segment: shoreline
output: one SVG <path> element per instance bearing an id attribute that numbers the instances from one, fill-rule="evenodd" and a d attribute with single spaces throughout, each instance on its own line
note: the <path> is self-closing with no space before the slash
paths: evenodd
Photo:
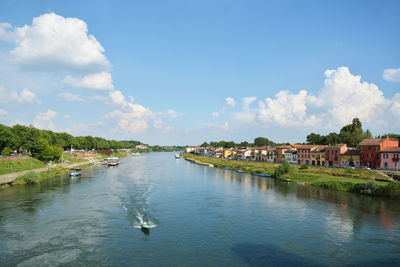
<path id="1" fill-rule="evenodd" d="M 228 168 L 233 171 L 237 171 L 254 175 L 263 174 L 268 174 L 272 178 L 287 182 L 294 182 L 298 184 L 306 184 L 322 188 L 365 195 L 395 199 L 400 199 L 400 182 L 391 180 L 379 172 L 355 169 L 347 169 L 309 166 L 308 169 L 302 169 L 296 165 L 293 172 L 286 174 L 279 178 L 273 176 L 275 168 L 281 164 L 275 163 L 263 162 L 241 161 L 200 156 L 190 154 L 182 153 L 181 157 L 193 163 L 205 166 L 210 166 L 220 168 Z"/>

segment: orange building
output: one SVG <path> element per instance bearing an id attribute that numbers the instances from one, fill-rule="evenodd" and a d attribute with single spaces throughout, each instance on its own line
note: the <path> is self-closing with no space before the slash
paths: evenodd
<path id="1" fill-rule="evenodd" d="M 388 137 L 384 138 L 372 138 L 364 139 L 360 144 L 360 167 L 378 168 L 381 166 L 380 161 L 381 161 L 379 153 L 384 149 L 388 147 L 398 147 L 399 143 L 397 139 L 393 139 Z"/>

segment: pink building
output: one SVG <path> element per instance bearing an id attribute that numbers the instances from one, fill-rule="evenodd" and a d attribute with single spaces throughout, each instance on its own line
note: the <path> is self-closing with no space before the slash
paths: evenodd
<path id="1" fill-rule="evenodd" d="M 386 169 L 399 170 L 400 149 L 400 147 L 387 147 L 380 151 L 380 168 L 382 169 Z"/>

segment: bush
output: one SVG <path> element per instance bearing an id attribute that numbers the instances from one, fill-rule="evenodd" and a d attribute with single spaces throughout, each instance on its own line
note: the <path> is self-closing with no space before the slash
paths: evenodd
<path id="1" fill-rule="evenodd" d="M 40 174 L 37 173 L 33 171 L 29 171 L 24 177 L 24 181 L 28 184 L 34 184 L 38 183 L 40 178 Z"/>
<path id="2" fill-rule="evenodd" d="M 395 181 L 388 183 L 386 186 L 382 187 L 382 195 L 393 199 L 400 199 L 400 181 Z"/>
<path id="3" fill-rule="evenodd" d="M 12 151 L 9 147 L 5 147 L 2 152 L 2 155 L 5 156 L 9 156 L 12 152 Z"/>
<path id="4" fill-rule="evenodd" d="M 275 169 L 274 173 L 274 177 L 279 178 L 285 174 L 293 172 L 294 168 L 286 159 L 283 159 L 282 164 L 276 168 Z"/>
<path id="5" fill-rule="evenodd" d="M 306 164 L 302 164 L 300 167 L 301 170 L 306 169 L 307 169 L 310 167 Z"/>
<path id="6" fill-rule="evenodd" d="M 356 184 L 353 191 L 357 192 L 358 193 L 370 195 L 375 195 L 379 194 L 380 187 L 373 177 L 368 183 Z"/>

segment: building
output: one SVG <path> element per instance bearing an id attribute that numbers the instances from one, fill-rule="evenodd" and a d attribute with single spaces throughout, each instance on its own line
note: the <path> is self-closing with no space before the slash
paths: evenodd
<path id="1" fill-rule="evenodd" d="M 380 166 L 379 168 L 383 169 L 387 169 L 394 170 L 398 171 L 400 166 L 399 162 L 400 156 L 400 147 L 386 147 L 379 153 L 380 155 Z"/>
<path id="2" fill-rule="evenodd" d="M 223 152 L 223 157 L 226 158 L 231 158 L 232 153 L 232 149 L 224 149 Z"/>
<path id="3" fill-rule="evenodd" d="M 325 149 L 329 146 L 320 145 L 318 146 L 317 146 L 310 152 L 311 154 L 311 165 L 318 166 L 324 166 L 325 164 Z"/>
<path id="4" fill-rule="evenodd" d="M 377 168 L 381 168 L 381 163 L 380 152 L 386 148 L 391 147 L 398 147 L 399 145 L 398 140 L 387 137 L 385 138 L 372 138 L 364 139 L 360 144 L 360 166 L 362 167 Z"/>
<path id="5" fill-rule="evenodd" d="M 284 154 L 284 158 L 288 160 L 289 163 L 297 164 L 297 150 L 293 149 L 289 150 L 286 150 Z"/>
<path id="6" fill-rule="evenodd" d="M 193 146 L 188 146 L 186 149 L 186 153 L 194 153 L 195 151 L 195 147 Z"/>
<path id="7" fill-rule="evenodd" d="M 297 149 L 292 146 L 293 145 L 283 145 L 279 146 L 276 150 L 276 161 L 278 162 L 282 162 L 282 160 L 284 157 L 285 151 L 295 149 Z"/>
<path id="8" fill-rule="evenodd" d="M 359 167 L 360 165 L 360 150 L 357 148 L 352 147 L 348 147 L 346 151 L 342 154 L 340 155 L 341 161 L 341 166 L 350 167 Z"/>
<path id="9" fill-rule="evenodd" d="M 345 144 L 338 144 L 338 145 L 326 147 L 325 150 L 325 166 L 337 167 L 341 165 L 341 154 L 344 154 L 347 150 L 347 145 Z"/>
<path id="10" fill-rule="evenodd" d="M 315 149 L 316 149 L 317 146 L 315 145 L 293 145 L 297 150 L 297 163 L 300 164 L 305 164 L 310 165 L 311 163 L 311 151 Z"/>

